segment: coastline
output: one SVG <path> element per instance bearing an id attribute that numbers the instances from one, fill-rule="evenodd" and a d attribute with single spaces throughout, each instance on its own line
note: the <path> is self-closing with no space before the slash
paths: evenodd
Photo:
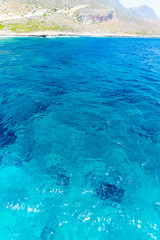
<path id="1" fill-rule="evenodd" d="M 7 31 L 0 31 L 0 38 L 11 37 L 37 37 L 46 38 L 63 37 L 110 37 L 127 38 L 160 38 L 160 36 L 150 35 L 151 36 L 145 35 L 130 34 L 116 33 L 105 33 L 87 32 L 67 32 L 49 31 L 32 32 L 26 33 L 18 33 Z"/>

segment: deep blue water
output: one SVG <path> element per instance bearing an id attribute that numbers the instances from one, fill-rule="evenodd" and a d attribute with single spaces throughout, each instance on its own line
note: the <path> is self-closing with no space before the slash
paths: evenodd
<path id="1" fill-rule="evenodd" d="M 0 240 L 151 240 L 160 240 L 160 235 L 160 39 L 94 38 L 59 38 L 51 39 L 29 38 L 0 39 L 0 188 Z"/>

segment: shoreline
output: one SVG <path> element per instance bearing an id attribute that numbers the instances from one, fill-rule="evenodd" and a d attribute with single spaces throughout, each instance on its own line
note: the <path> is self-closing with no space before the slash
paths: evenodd
<path id="1" fill-rule="evenodd" d="M 37 37 L 46 38 L 63 37 L 105 37 L 129 38 L 155 38 L 159 39 L 160 37 L 160 36 L 148 35 L 127 34 L 117 33 L 103 33 L 79 32 L 63 32 L 45 31 L 38 32 L 22 33 L 16 33 L 7 31 L 0 31 L 0 38 L 11 37 Z"/>

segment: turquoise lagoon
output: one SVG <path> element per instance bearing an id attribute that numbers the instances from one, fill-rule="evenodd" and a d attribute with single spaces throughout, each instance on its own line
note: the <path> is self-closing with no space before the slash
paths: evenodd
<path id="1" fill-rule="evenodd" d="M 160 39 L 104 38 L 82 38 L 55 38 L 51 39 L 35 38 L 6 38 L 0 39 L 0 178 L 0 240 L 6 240 L 153 240 L 160 240 L 160 76 Z"/>

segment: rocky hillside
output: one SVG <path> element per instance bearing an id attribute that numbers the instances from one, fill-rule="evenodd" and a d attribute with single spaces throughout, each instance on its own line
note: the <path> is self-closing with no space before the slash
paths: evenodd
<path id="1" fill-rule="evenodd" d="M 4 31 L 21 32 L 30 32 L 46 31 L 75 32 L 79 32 L 100 33 L 123 34 L 153 35 L 160 35 L 160 22 L 151 20 L 142 19 L 131 14 L 121 5 L 118 0 L 48 0 L 14 0 L 10 1 L 2 0 L 0 4 L 0 29 Z"/>

